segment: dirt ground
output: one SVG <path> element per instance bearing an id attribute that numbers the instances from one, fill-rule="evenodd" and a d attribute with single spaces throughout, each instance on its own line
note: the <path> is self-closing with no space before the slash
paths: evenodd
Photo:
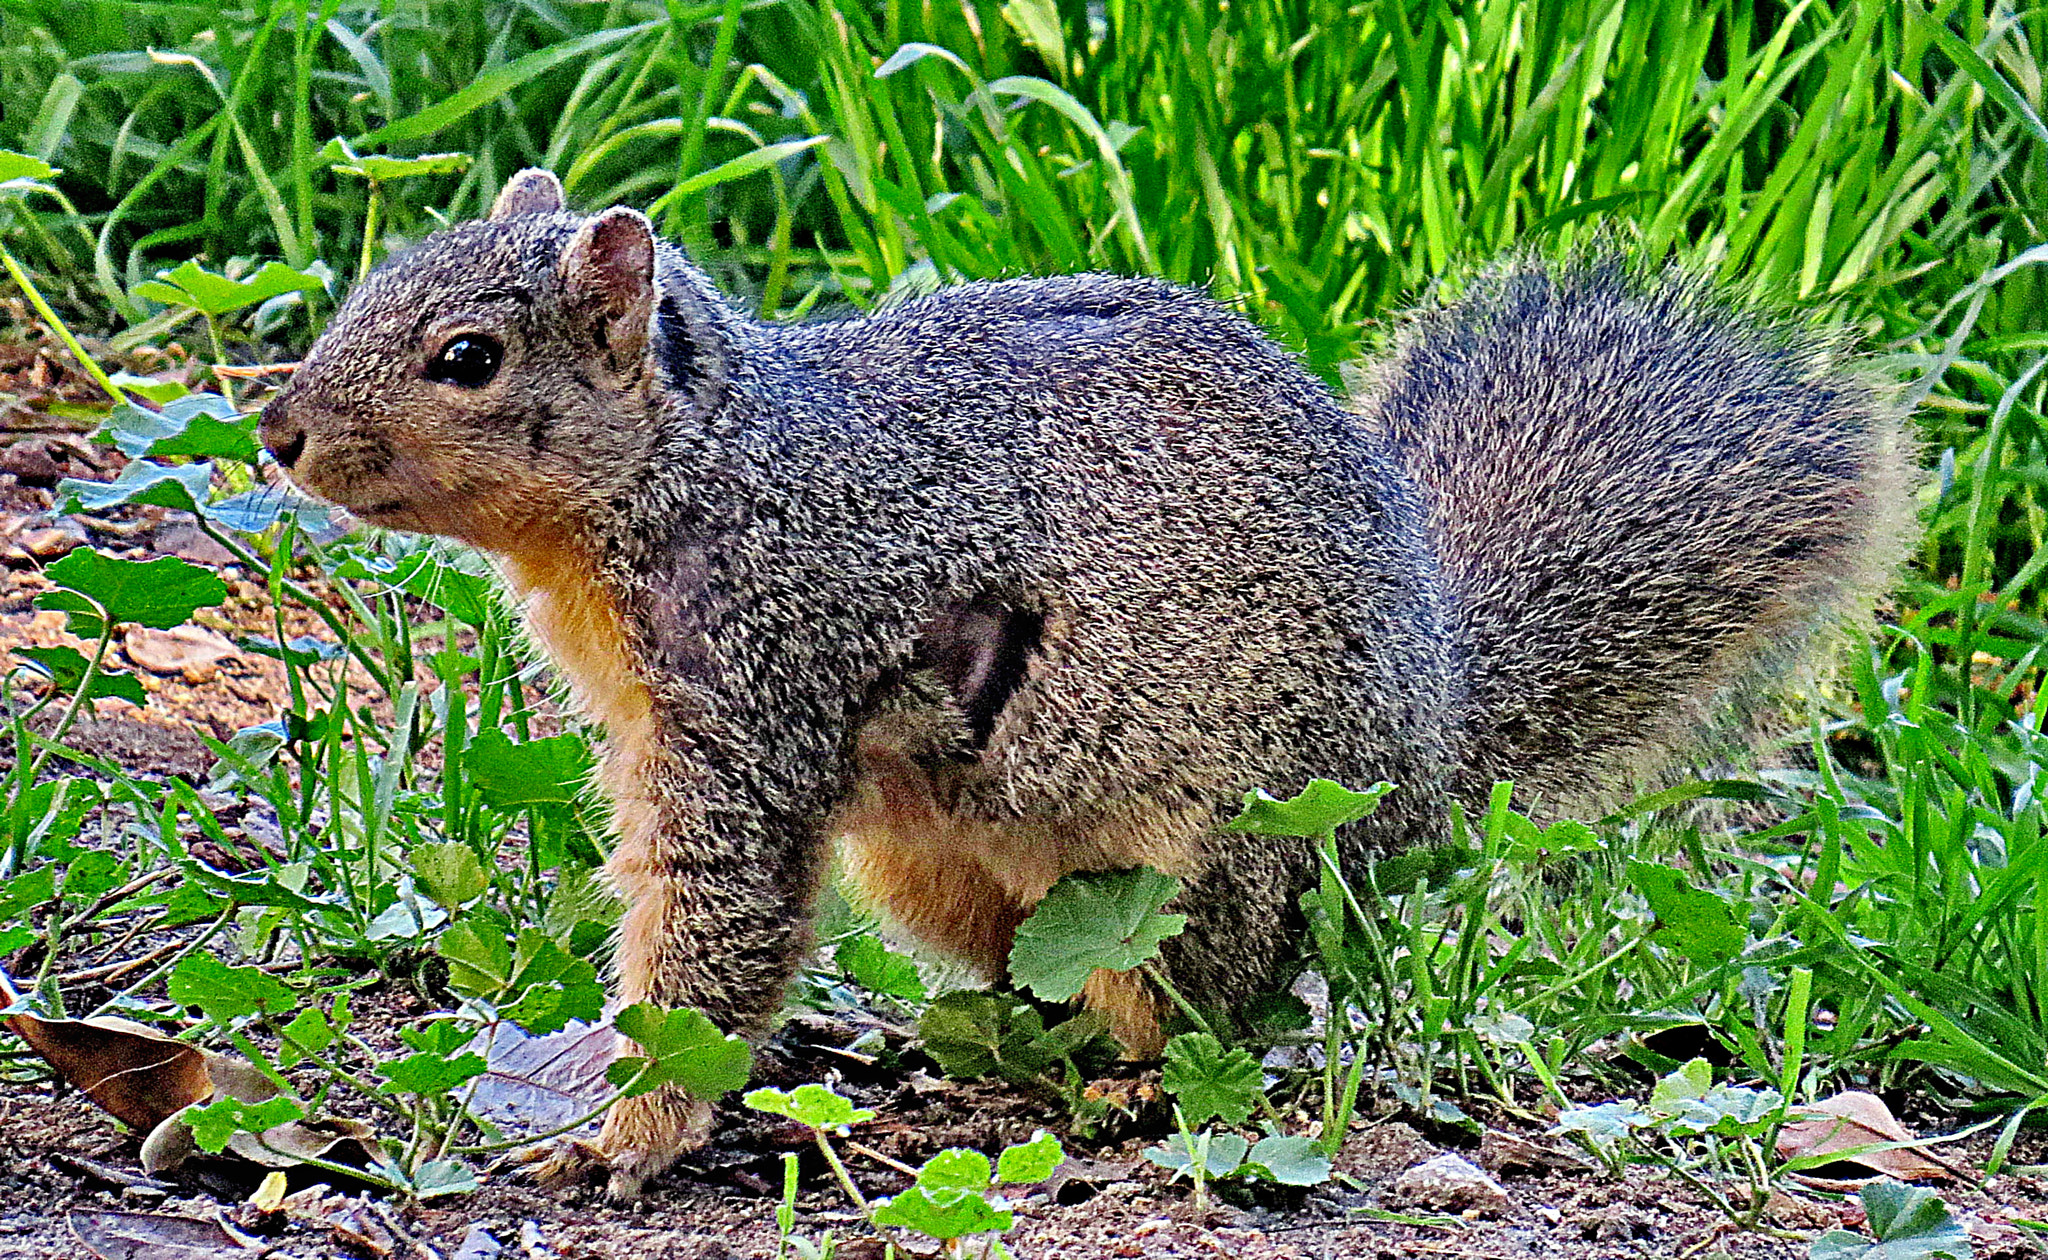
<path id="1" fill-rule="evenodd" d="M 1487 1135 L 1418 1130 L 1394 1115 L 1367 1115 L 1345 1147 L 1334 1183 L 1312 1191 L 1222 1189 L 1199 1211 L 1186 1187 L 1139 1157 L 1165 1130 L 1156 1108 L 1090 1140 L 1066 1133 L 1058 1104 L 1010 1086 L 952 1084 L 907 1044 L 880 1069 L 844 1049 L 860 1030 L 840 1019 L 795 1020 L 763 1054 L 759 1082 L 783 1086 L 827 1079 L 880 1115 L 853 1138 L 886 1159 L 913 1165 L 948 1145 L 994 1150 L 1044 1127 L 1062 1135 L 1071 1159 L 1050 1181 L 1012 1198 L 1018 1223 L 1004 1241 L 1014 1255 L 1028 1258 L 1165 1257 L 1318 1260 L 1439 1257 L 1461 1260 L 1603 1260 L 1625 1257 L 1805 1257 L 1806 1241 L 1728 1232 L 1691 1187 L 1641 1168 L 1616 1181 L 1540 1130 L 1495 1115 Z M 880 1258 L 881 1251 L 832 1180 L 805 1131 L 729 1108 L 712 1144 L 629 1206 L 612 1205 L 591 1189 L 544 1193 L 515 1171 L 489 1172 L 477 1194 L 405 1206 L 294 1183 L 284 1205 L 248 1202 L 254 1182 L 198 1165 L 160 1182 L 140 1174 L 138 1140 L 84 1098 L 49 1081 L 31 1055 L 0 1056 L 0 1260 L 121 1256 L 126 1260 L 353 1257 L 363 1260 L 718 1260 L 776 1256 L 783 1152 L 802 1158 L 795 1234 L 816 1244 L 830 1233 L 845 1260 Z M 110 478 L 122 459 L 44 409 L 76 392 L 53 358 L 30 347 L 0 345 L 0 646 L 64 642 L 60 618 L 33 609 L 43 565 L 86 541 L 132 558 L 167 553 L 220 568 L 236 593 L 213 629 L 272 633 L 264 592 L 176 513 L 146 507 L 102 519 L 54 516 L 49 492 L 61 476 Z M 143 774 L 203 778 L 211 759 L 198 733 L 220 738 L 277 715 L 283 687 L 277 663 L 245 652 L 152 670 L 143 644 L 122 644 L 116 666 L 133 669 L 153 698 L 147 711 L 111 700 L 73 732 L 73 743 Z M 2048 1180 L 2004 1175 L 1977 1189 L 1953 1181 L 1939 1189 L 1971 1230 L 1977 1260 L 2017 1260 L 2040 1251 L 2012 1221 L 2048 1219 Z M 1497 1176 L 1506 1206 L 1456 1211 L 1398 1192 L 1401 1173 L 1453 1150 Z M 1772 1224 L 1807 1237 L 1861 1220 L 1853 1199 L 1793 1189 L 1773 1205 Z M 895 1193 L 908 1179 L 881 1160 L 846 1148 L 848 1161 L 867 1195 Z M 388 1026 L 419 1000 L 401 992 L 363 993 L 366 1027 L 382 1009 Z M 2012 1157 L 2019 1163 L 2048 1163 L 2048 1136 L 2024 1133 Z M 1961 1168 L 1981 1168 L 1989 1144 L 1982 1136 L 1944 1156 Z M 1964 1127 L 1957 1117 L 1917 1116 L 1907 1121 L 1927 1133 Z"/>

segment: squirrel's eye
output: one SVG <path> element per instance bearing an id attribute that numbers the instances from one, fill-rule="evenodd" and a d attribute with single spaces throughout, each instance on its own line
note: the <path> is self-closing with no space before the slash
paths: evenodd
<path id="1" fill-rule="evenodd" d="M 502 348 L 493 338 L 479 334 L 465 334 L 447 342 L 426 366 L 428 379 L 469 388 L 482 387 L 494 377 L 502 357 Z"/>

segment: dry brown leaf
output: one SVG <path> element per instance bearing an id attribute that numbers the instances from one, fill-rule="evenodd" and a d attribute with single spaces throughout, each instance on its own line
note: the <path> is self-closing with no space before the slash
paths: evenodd
<path id="1" fill-rule="evenodd" d="M 24 1013 L 7 1017 L 6 1025 L 44 1058 L 65 1080 L 133 1129 L 145 1134 L 189 1104 L 210 1098 L 214 1090 L 204 1050 L 163 1036 L 143 1025 L 111 1016 L 82 1020 L 48 1020 Z"/>
<path id="2" fill-rule="evenodd" d="M 1913 1149 L 1894 1149 L 1845 1154 L 1856 1148 L 1878 1144 L 1918 1140 L 1893 1115 L 1881 1099 L 1864 1091 L 1849 1091 L 1793 1111 L 1796 1118 L 1782 1127 L 1777 1143 L 1778 1154 L 1786 1160 L 1840 1154 L 1841 1161 L 1871 1169 L 1873 1176 L 1888 1176 L 1904 1181 L 1949 1178 L 1952 1170 Z M 1837 1180 L 1794 1175 L 1816 1183 Z"/>
<path id="3" fill-rule="evenodd" d="M 220 1221 L 164 1214 L 73 1211 L 68 1219 L 73 1233 L 92 1255 L 102 1260 L 248 1260 L 264 1249 L 232 1233 Z"/>

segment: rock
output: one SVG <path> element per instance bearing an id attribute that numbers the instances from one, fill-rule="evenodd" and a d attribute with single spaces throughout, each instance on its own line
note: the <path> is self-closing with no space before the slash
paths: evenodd
<path id="1" fill-rule="evenodd" d="M 220 566 L 232 563 L 235 558 L 226 548 L 189 522 L 169 522 L 156 529 L 153 539 L 154 550 L 192 562 L 210 566 Z"/>
<path id="2" fill-rule="evenodd" d="M 13 474 L 21 484 L 47 489 L 53 487 L 66 473 L 65 467 L 58 462 L 47 441 L 32 438 L 15 442 L 0 451 L 0 473 Z"/>
<path id="3" fill-rule="evenodd" d="M 239 649 L 219 632 L 196 625 L 182 625 L 169 630 L 135 626 L 127 631 L 123 641 L 124 651 L 134 664 L 153 673 L 181 675 L 187 683 L 200 683 L 213 679 L 221 662 L 239 656 Z"/>
<path id="4" fill-rule="evenodd" d="M 39 560 L 54 560 L 85 544 L 87 539 L 83 531 L 65 521 L 65 523 L 27 530 L 20 537 L 17 544 L 21 551 Z"/>
<path id="5" fill-rule="evenodd" d="M 1509 1204 L 1509 1197 L 1504 1187 L 1490 1175 L 1456 1153 L 1446 1153 L 1409 1169 L 1398 1178 L 1394 1186 L 1395 1195 L 1410 1202 L 1440 1209 L 1462 1210 L 1471 1209 L 1496 1212 L 1505 1210 Z"/>

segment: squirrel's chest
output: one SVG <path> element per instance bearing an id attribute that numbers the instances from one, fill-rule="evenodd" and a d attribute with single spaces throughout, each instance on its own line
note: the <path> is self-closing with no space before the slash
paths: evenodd
<path id="1" fill-rule="evenodd" d="M 522 603 L 529 629 L 567 681 L 580 711 L 604 726 L 607 736 L 600 769 L 600 784 L 615 805 L 615 824 L 623 842 L 645 841 L 659 824 L 638 785 L 642 768 L 655 753 L 657 737 L 653 697 L 633 662 L 623 618 L 612 595 L 597 581 L 593 565 L 567 551 L 505 558 L 504 573 L 509 586 Z"/>

